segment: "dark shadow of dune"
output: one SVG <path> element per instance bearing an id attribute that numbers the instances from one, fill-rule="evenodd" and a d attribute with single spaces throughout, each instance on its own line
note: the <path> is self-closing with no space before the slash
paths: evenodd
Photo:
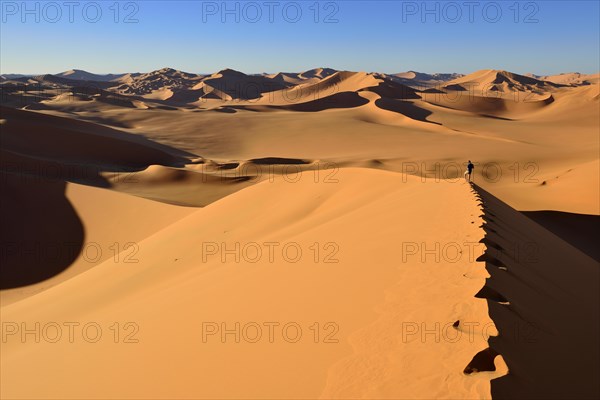
<path id="1" fill-rule="evenodd" d="M 172 166 L 182 166 L 194 155 L 152 141 L 140 135 L 131 134 L 89 122 L 4 107 L 0 107 L 0 117 L 5 120 L 1 129 L 2 149 L 32 157 L 38 157 L 48 160 L 56 160 L 67 164 L 79 163 L 101 165 L 110 171 L 126 168 L 144 168 L 152 164 Z"/>
<path id="2" fill-rule="evenodd" d="M 523 214 L 580 250 L 600 263 L 600 248 L 597 243 L 600 224 L 600 216 L 594 215 L 579 214 L 555 211 L 524 211 Z"/>
<path id="3" fill-rule="evenodd" d="M 600 398 L 600 389 L 597 379 L 600 374 L 600 298 L 600 269 L 594 260 L 521 213 L 513 209 L 477 185 L 473 185 L 484 209 L 486 253 L 482 259 L 490 276 L 477 296 L 487 300 L 490 315 L 500 335 L 488 339 L 490 353 L 483 360 L 488 367 L 495 354 L 501 354 L 508 366 L 508 374 L 491 381 L 492 399 L 585 399 Z"/>
<path id="4" fill-rule="evenodd" d="M 488 118 L 501 120 L 508 121 L 515 121 L 515 119 L 511 118 L 498 116 L 487 114 L 479 114 L 479 116 Z"/>
<path id="5" fill-rule="evenodd" d="M 457 84 L 450 84 L 443 87 L 448 90 L 459 91 L 468 91 L 468 89 L 467 89 L 461 85 Z"/>
<path id="6" fill-rule="evenodd" d="M 0 172 L 2 188 L 0 207 L 1 226 L 0 231 L 1 252 L 0 257 L 0 289 L 15 288 L 40 282 L 58 274 L 67 269 L 80 253 L 84 242 L 84 226 L 65 195 L 66 183 L 33 177 Z"/>
<path id="7" fill-rule="evenodd" d="M 34 79 L 39 82 L 57 84 L 66 86 L 77 87 L 89 93 L 95 93 L 101 90 L 114 86 L 114 83 L 108 81 L 106 82 L 101 81 L 85 80 L 71 79 L 48 74 L 45 75 L 37 76 Z"/>
<path id="8" fill-rule="evenodd" d="M 218 169 L 225 170 L 235 169 L 240 165 L 239 162 L 228 162 L 230 163 L 225 163 L 219 164 L 215 167 Z"/>
<path id="9" fill-rule="evenodd" d="M 467 95 L 462 95 L 456 96 L 452 93 L 451 95 L 442 97 L 436 95 L 430 96 L 424 96 L 424 101 L 433 105 L 450 109 L 472 113 L 483 117 L 509 120 L 513 120 L 511 114 L 515 113 L 518 115 L 537 111 L 554 102 L 553 96 L 549 95 L 543 98 L 537 98 L 526 100 L 518 101 L 508 98 Z"/>
<path id="10" fill-rule="evenodd" d="M 85 120 L 97 124 L 108 125 L 112 128 L 129 129 L 134 128 L 134 125 L 128 122 L 120 121 L 116 118 L 112 118 L 101 112 L 94 115 L 92 115 L 89 113 L 85 116 Z M 77 114 L 77 112 L 69 112 L 75 119 L 80 118 L 80 115 Z M 66 110 L 61 112 L 66 113 Z"/>
<path id="11" fill-rule="evenodd" d="M 247 161 L 259 165 L 299 165 L 310 164 L 310 161 L 299 159 L 286 158 L 270 157 L 265 157 L 267 158 L 251 159 Z"/>
<path id="12" fill-rule="evenodd" d="M 428 88 L 420 91 L 421 93 L 432 94 L 442 94 L 447 93 L 439 89 L 435 88 Z"/>
<path id="13" fill-rule="evenodd" d="M 335 94 L 323 98 L 302 103 L 277 106 L 270 106 L 270 108 L 275 108 L 293 111 L 308 112 L 315 112 L 330 109 L 355 108 L 367 104 L 369 101 L 355 92 L 343 92 Z"/>
<path id="14" fill-rule="evenodd" d="M 107 188 L 111 186 L 100 174 L 106 167 L 90 164 L 69 164 L 50 159 L 46 159 L 39 157 L 33 157 L 9 151 L 4 149 L 0 149 L 0 170 L 7 173 L 17 174 L 34 179 L 43 179 L 65 181 L 88 184 L 93 186 Z M 122 168 L 117 172 L 132 172 L 140 169 Z"/>
<path id="15" fill-rule="evenodd" d="M 432 121 L 427 120 L 427 117 L 433 113 L 417 106 L 411 101 L 395 100 L 384 98 L 382 98 L 375 101 L 375 105 L 380 108 L 389 111 L 395 112 L 401 114 L 410 118 L 416 120 L 437 125 L 441 125 L 443 124 Z"/>
<path id="16" fill-rule="evenodd" d="M 193 155 L 177 149 L 154 142 L 142 136 L 131 134 L 89 122 L 3 107 L 0 107 L 0 118 L 5 119 L 0 132 L 2 150 L 33 159 L 58 162 L 64 165 L 94 166 L 104 171 L 128 171 L 145 168 L 153 164 L 169 166 L 184 166 Z"/>
<path id="17" fill-rule="evenodd" d="M 230 114 L 237 113 L 237 109 L 236 111 L 233 107 L 219 107 L 221 108 L 212 109 L 211 111 Z"/>
<path id="18" fill-rule="evenodd" d="M 385 81 L 376 86 L 370 87 L 365 89 L 365 91 L 369 91 L 375 93 L 379 95 L 383 98 L 400 100 L 413 99 L 418 99 L 422 98 L 418 95 L 416 90 L 408 86 L 398 83 L 391 81 Z"/>
<path id="19" fill-rule="evenodd" d="M 171 106 L 163 105 L 158 105 L 152 104 L 151 108 L 163 110 L 172 111 L 177 111 L 178 109 L 179 108 Z M 148 102 L 147 98 L 140 101 L 143 101 Z M 153 101 L 154 103 L 154 100 Z"/>
<path id="20" fill-rule="evenodd" d="M 5 106 L 19 108 L 34 108 L 40 106 L 40 108 L 48 108 L 40 101 L 49 100 L 56 96 L 56 92 L 49 91 L 39 87 L 33 87 L 33 85 L 21 84 L 23 85 L 0 85 L 0 106 Z"/>

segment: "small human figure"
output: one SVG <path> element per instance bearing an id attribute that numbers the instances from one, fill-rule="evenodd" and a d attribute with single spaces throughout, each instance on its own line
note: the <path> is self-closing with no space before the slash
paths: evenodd
<path id="1" fill-rule="evenodd" d="M 467 165 L 467 169 L 464 174 L 465 180 L 468 180 L 466 181 L 471 182 L 472 174 L 474 167 L 473 163 L 469 160 Z"/>

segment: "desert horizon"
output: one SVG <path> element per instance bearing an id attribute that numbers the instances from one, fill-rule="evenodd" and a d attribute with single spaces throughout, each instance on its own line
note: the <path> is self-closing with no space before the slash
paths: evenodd
<path id="1" fill-rule="evenodd" d="M 470 8 L 455 2 L 314 2 L 114 2 L 43 2 L 2 2 L 0 89 L 0 323 L 0 398 L 13 399 L 588 399 L 600 398 L 600 252 L 597 244 L 600 215 L 600 80 L 597 4 L 557 2 L 473 2 Z M 304 68 L 300 65 L 344 66 Z"/>

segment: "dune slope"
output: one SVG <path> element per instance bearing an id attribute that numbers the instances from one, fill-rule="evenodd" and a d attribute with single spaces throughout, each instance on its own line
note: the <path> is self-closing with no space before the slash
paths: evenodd
<path id="1" fill-rule="evenodd" d="M 482 236 L 479 206 L 468 184 L 444 182 L 424 184 L 416 177 L 365 169 L 341 169 L 334 182 L 316 182 L 311 175 L 292 183 L 279 178 L 246 188 L 197 211 L 139 242 L 138 263 L 125 265 L 111 259 L 48 290 L 2 308 L 2 322 L 12 328 L 33 328 L 40 321 L 40 343 L 31 335 L 10 334 L 2 345 L 2 396 L 13 398 L 83 398 L 91 396 L 106 398 L 310 398 L 323 397 L 432 398 L 489 398 L 490 380 L 507 372 L 499 356 L 496 360 L 497 370 L 464 375 L 463 371 L 477 353 L 488 347 L 482 328 L 494 332 L 485 301 L 474 297 L 486 278 L 483 264 L 456 252 L 422 258 L 413 246 L 455 243 L 478 243 Z M 66 333 L 55 343 L 48 343 L 54 336 L 52 322 L 63 326 L 65 322 L 78 322 L 72 343 Z M 94 329 L 100 327 L 104 334 L 94 343 Z M 436 330 L 437 334 L 423 334 L 414 328 Z M 81 332 L 86 323 L 89 330 L 87 337 Z"/>
<path id="2" fill-rule="evenodd" d="M 477 296 L 487 299 L 491 316 L 500 332 L 500 336 L 490 338 L 490 346 L 505 358 L 510 373 L 492 381 L 492 398 L 511 399 L 533 399 L 598 398 L 600 394 L 597 378 L 600 374 L 599 317 L 600 270 L 596 261 L 502 202 L 478 186 L 484 209 L 486 254 L 482 257 L 491 276 Z"/>

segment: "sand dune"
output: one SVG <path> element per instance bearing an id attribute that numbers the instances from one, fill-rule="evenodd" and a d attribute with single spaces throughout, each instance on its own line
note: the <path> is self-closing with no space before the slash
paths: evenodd
<path id="1" fill-rule="evenodd" d="M 496 183 L 489 174 L 484 177 L 504 200 L 521 209 L 552 209 L 570 212 L 597 213 L 597 201 L 584 193 L 580 196 L 545 196 L 536 186 L 544 180 L 596 158 L 597 149 L 598 85 L 560 88 L 550 93 L 537 95 L 530 92 L 511 92 L 507 98 L 495 99 L 467 96 L 461 92 L 435 93 L 417 93 L 422 99 L 402 99 L 409 91 L 402 89 L 396 99 L 378 95 L 368 95 L 374 86 L 387 86 L 388 82 L 371 75 L 348 73 L 322 83 L 302 85 L 266 94 L 259 100 L 245 101 L 200 100 L 198 112 L 162 111 L 163 106 L 149 101 L 142 102 L 149 109 L 136 112 L 122 112 L 116 107 L 108 113 L 90 113 L 94 105 L 83 102 L 75 117 L 120 128 L 135 128 L 132 132 L 152 138 L 156 141 L 210 158 L 237 160 L 270 156 L 317 159 L 348 165 L 362 165 L 360 160 L 379 159 L 393 159 L 386 167 L 402 172 L 403 163 L 416 162 L 421 170 L 421 163 L 462 163 L 469 158 L 478 158 L 480 166 L 501 165 L 501 181 Z M 593 182 L 598 173 L 589 167 L 583 179 Z M 292 111 L 313 111 L 300 117 Z M 538 171 L 524 170 L 533 164 Z M 588 190 L 590 186 L 585 184 L 578 189 Z M 52 108 L 53 112 L 59 112 L 62 106 Z M 177 119 L 172 119 L 172 112 L 178 112 Z M 556 151 L 565 155 L 556 158 Z M 203 109 L 214 110 L 210 115 Z M 404 148 L 413 150 L 397 152 Z M 478 175 L 484 171 L 476 169 Z"/>
<path id="2" fill-rule="evenodd" d="M 266 105 L 281 109 L 297 111 L 321 111 L 339 108 L 355 108 L 366 104 L 365 96 L 360 95 L 362 91 L 372 92 L 384 97 L 394 99 L 410 99 L 419 98 L 415 90 L 405 85 L 381 78 L 374 74 L 369 74 L 362 72 L 338 71 L 316 82 L 305 82 L 289 88 L 263 95 L 261 99 L 252 103 L 255 111 L 257 106 Z"/>
<path id="3" fill-rule="evenodd" d="M 489 397 L 489 379 L 507 373 L 498 357 L 499 371 L 465 375 L 461 372 L 487 344 L 480 327 L 490 323 L 484 301 L 472 296 L 483 286 L 485 274 L 474 258 L 449 263 L 412 256 L 403 261 L 399 243 L 479 241 L 483 234 L 478 221 L 480 211 L 468 184 L 421 184 L 421 180 L 383 171 L 344 169 L 338 183 L 316 183 L 310 178 L 291 184 L 280 178 L 245 189 L 198 211 L 139 242 L 138 263 L 125 265 L 111 259 L 42 293 L 2 308 L 2 321 L 96 321 L 106 327 L 110 320 L 137 323 L 139 344 L 116 344 L 109 338 L 91 346 L 87 343 L 21 343 L 12 337 L 3 347 L 2 394 L 6 397 L 83 397 L 92 385 L 97 396 L 229 398 L 368 397 L 390 398 L 422 396 Z M 271 344 L 266 337 L 256 343 L 223 341 L 212 335 L 202 342 L 203 322 L 250 323 L 297 323 L 305 335 L 295 345 L 278 336 Z M 305 253 L 294 263 L 279 258 L 273 261 L 248 253 L 237 264 L 232 256 L 223 264 L 220 255 L 202 253 L 202 243 L 242 243 L 256 242 L 296 243 Z M 439 341 L 406 331 L 407 327 L 445 325 L 453 338 L 458 334 L 452 323 L 478 323 L 473 340 Z M 73 360 L 82 356 L 89 360 L 87 374 L 80 377 L 77 385 L 65 384 L 75 373 Z M 449 224 L 459 226 L 461 235 L 437 230 L 440 218 Z M 408 366 L 430 377 L 424 382 L 409 380 Z M 309 327 L 318 321 L 320 335 L 316 344 Z M 316 242 L 322 249 L 315 260 L 308 247 Z M 414 363 L 414 357 L 437 360 L 433 363 Z M 436 217 L 425 221 L 419 217 L 434 210 Z M 25 375 L 39 383 L 35 386 L 23 384 Z M 261 369 L 250 368 L 258 357 L 263 361 Z M 386 361 L 379 360 L 386 354 L 395 354 Z M 391 219 L 403 224 L 388 224 Z M 405 230 L 406 223 L 416 228 Z M 347 369 L 357 363 L 362 367 Z M 179 366 L 173 375 L 172 365 Z"/>
<path id="4" fill-rule="evenodd" d="M 464 74 L 452 73 L 440 73 L 430 74 L 413 71 L 399 73 L 390 75 L 386 75 L 386 77 L 392 80 L 421 90 L 429 88 L 440 88 L 447 82 L 462 77 Z"/>
<path id="5" fill-rule="evenodd" d="M 123 78 L 126 74 L 107 74 L 103 75 L 95 74 L 82 70 L 76 69 L 72 69 L 55 75 L 57 76 L 69 79 L 74 79 L 88 81 L 95 81 L 99 82 L 106 81 L 114 81 Z"/>
<path id="6" fill-rule="evenodd" d="M 592 74 L 570 73 L 561 73 L 563 74 L 543 76 L 539 77 L 539 79 L 551 82 L 558 84 L 567 85 L 597 84 L 599 82 L 599 78 L 600 74 Z"/>
<path id="7" fill-rule="evenodd" d="M 162 95 L 152 94 L 157 91 L 184 89 L 194 85 L 198 81 L 203 78 L 202 76 L 188 73 L 169 68 L 164 68 L 152 72 L 136 75 L 128 75 L 119 79 L 114 83 L 121 83 L 117 86 L 113 85 L 113 90 L 119 93 L 124 94 L 139 95 L 160 98 L 166 95 Z"/>
<path id="8" fill-rule="evenodd" d="M 592 168 L 577 168 L 597 158 L 598 84 L 558 87 L 542 81 L 500 71 L 488 70 L 460 78 L 467 81 L 490 82 L 500 76 L 512 84 L 507 92 L 492 91 L 483 96 L 465 91 L 448 90 L 420 91 L 390 80 L 385 75 L 340 71 L 323 78 L 309 78 L 296 85 L 262 94 L 260 98 L 244 100 L 206 86 L 204 78 L 228 80 L 223 74 L 247 82 L 257 79 L 274 80 L 273 76 L 252 76 L 229 70 L 194 80 L 196 87 L 176 89 L 168 100 L 144 99 L 138 96 L 122 96 L 110 101 L 103 94 L 88 101 L 79 95 L 39 101 L 28 106 L 44 112 L 111 126 L 199 156 L 218 159 L 224 162 L 274 156 L 280 157 L 318 159 L 345 165 L 363 165 L 371 159 L 389 159 L 384 168 L 401 171 L 409 161 L 419 164 L 447 163 L 464 163 L 466 159 L 477 158 L 480 166 L 499 165 L 502 173 L 499 182 L 493 181 L 488 169 L 476 171 L 482 185 L 492 184 L 499 196 L 513 206 L 523 210 L 546 209 L 592 214 L 597 212 L 597 203 L 585 181 L 593 182 L 597 174 Z M 546 195 L 537 185 L 570 169 L 583 172 L 579 186 L 569 186 L 577 192 L 582 191 L 580 196 Z M 531 165 L 537 166 L 534 179 L 528 179 Z M 174 201 L 181 201 L 182 196 L 176 195 Z"/>
<path id="9" fill-rule="evenodd" d="M 272 80 L 281 82 L 287 84 L 298 84 L 309 79 L 317 80 L 321 78 L 317 78 L 319 77 L 306 78 L 296 73 L 280 73 L 282 72 L 274 74 L 270 74 L 264 75 Z"/>
<path id="10" fill-rule="evenodd" d="M 40 85 L 40 84 L 63 85 L 75 86 L 80 85 L 80 86 L 84 85 L 87 87 L 95 89 L 105 89 L 114 85 L 110 82 L 105 80 L 85 80 L 75 77 L 60 75 L 46 74 L 25 79 L 21 79 L 21 81 Z"/>
<path id="11" fill-rule="evenodd" d="M 85 122 L 3 107 L 1 111 L 1 116 L 5 121 L 2 125 L 2 143 L 3 149 L 16 153 L 44 159 L 57 160 L 68 163 L 79 163 L 87 165 L 103 165 L 110 170 L 110 165 L 125 167 L 145 167 L 151 164 L 158 164 L 169 165 L 183 162 L 184 158 L 167 152 L 168 148 L 135 135 L 131 135 L 108 128 Z"/>
<path id="12" fill-rule="evenodd" d="M 328 68 L 315 68 L 301 73 L 298 75 L 300 78 L 307 79 L 316 78 L 323 79 L 338 72 L 334 69 Z"/>
<path id="13" fill-rule="evenodd" d="M 108 181 L 114 190 L 170 204 L 194 207 L 203 207 L 219 199 L 244 188 L 257 182 L 261 178 L 243 173 L 247 170 L 237 170 L 232 173 L 221 173 L 214 171 L 208 174 L 204 168 L 197 172 L 189 169 L 181 169 L 156 165 L 152 165 L 145 169 L 131 173 L 106 173 L 102 174 Z"/>
<path id="14" fill-rule="evenodd" d="M 201 83 L 193 87 L 194 90 L 203 89 L 205 93 L 210 93 L 211 89 L 226 94 L 233 99 L 255 99 L 259 97 L 264 93 L 279 90 L 290 85 L 284 81 L 272 79 L 262 76 L 251 76 L 231 69 L 227 69 L 218 72 L 202 80 Z"/>
<path id="15" fill-rule="evenodd" d="M 311 81 L 270 93 L 264 95 L 252 104 L 259 105 L 282 106 L 291 107 L 300 105 L 306 103 L 319 102 L 316 104 L 322 104 L 323 100 L 327 100 L 329 104 L 328 108 L 337 107 L 341 104 L 345 103 L 349 98 L 358 99 L 358 96 L 345 94 L 342 93 L 355 93 L 359 90 L 369 86 L 378 84 L 379 82 L 374 76 L 361 72 L 340 71 L 315 82 Z"/>
<path id="16" fill-rule="evenodd" d="M 528 115 L 554 102 L 554 97 L 549 93 L 545 95 L 540 95 L 526 94 L 518 98 L 510 98 L 485 95 L 464 95 L 459 92 L 442 96 L 435 94 L 429 94 L 422 96 L 425 100 L 432 104 L 485 116 L 506 116 L 511 117 Z"/>
<path id="17" fill-rule="evenodd" d="M 0 115 L 0 175 L 3 181 L 2 218 L 1 320 L 8 330 L 41 323 L 41 343 L 10 333 L 2 344 L 0 396 L 8 398 L 318 398 L 595 398 L 600 394 L 592 384 L 598 372 L 598 271 L 590 254 L 598 214 L 600 92 L 597 77 L 570 73 L 560 77 L 525 76 L 498 70 L 482 70 L 469 75 L 406 73 L 391 75 L 320 68 L 299 73 L 249 74 L 227 69 L 206 76 L 168 69 L 123 75 L 110 80 L 77 69 L 56 75 L 10 77 L 0 83 L 3 93 Z M 94 344 L 80 330 L 87 323 L 102 329 L 102 337 Z M 462 177 L 468 159 L 475 163 L 474 189 Z M 80 323 L 75 341 L 66 340 L 68 321 Z M 62 340 L 47 340 L 56 323 L 63 328 Z M 222 328 L 234 329 L 239 322 L 239 344 L 234 331 L 221 336 Z M 299 326 L 303 333 L 296 343 L 289 339 Z M 529 212 L 546 230 L 514 209 Z M 249 340 L 258 328 L 262 334 L 256 344 Z"/>
<path id="18" fill-rule="evenodd" d="M 490 91 L 507 92 L 516 90 L 538 92 L 551 90 L 558 86 L 553 83 L 539 80 L 534 78 L 505 71 L 497 70 L 481 70 L 471 74 L 457 78 L 446 83 L 444 87 L 448 89 L 472 91 L 484 93 Z"/>

